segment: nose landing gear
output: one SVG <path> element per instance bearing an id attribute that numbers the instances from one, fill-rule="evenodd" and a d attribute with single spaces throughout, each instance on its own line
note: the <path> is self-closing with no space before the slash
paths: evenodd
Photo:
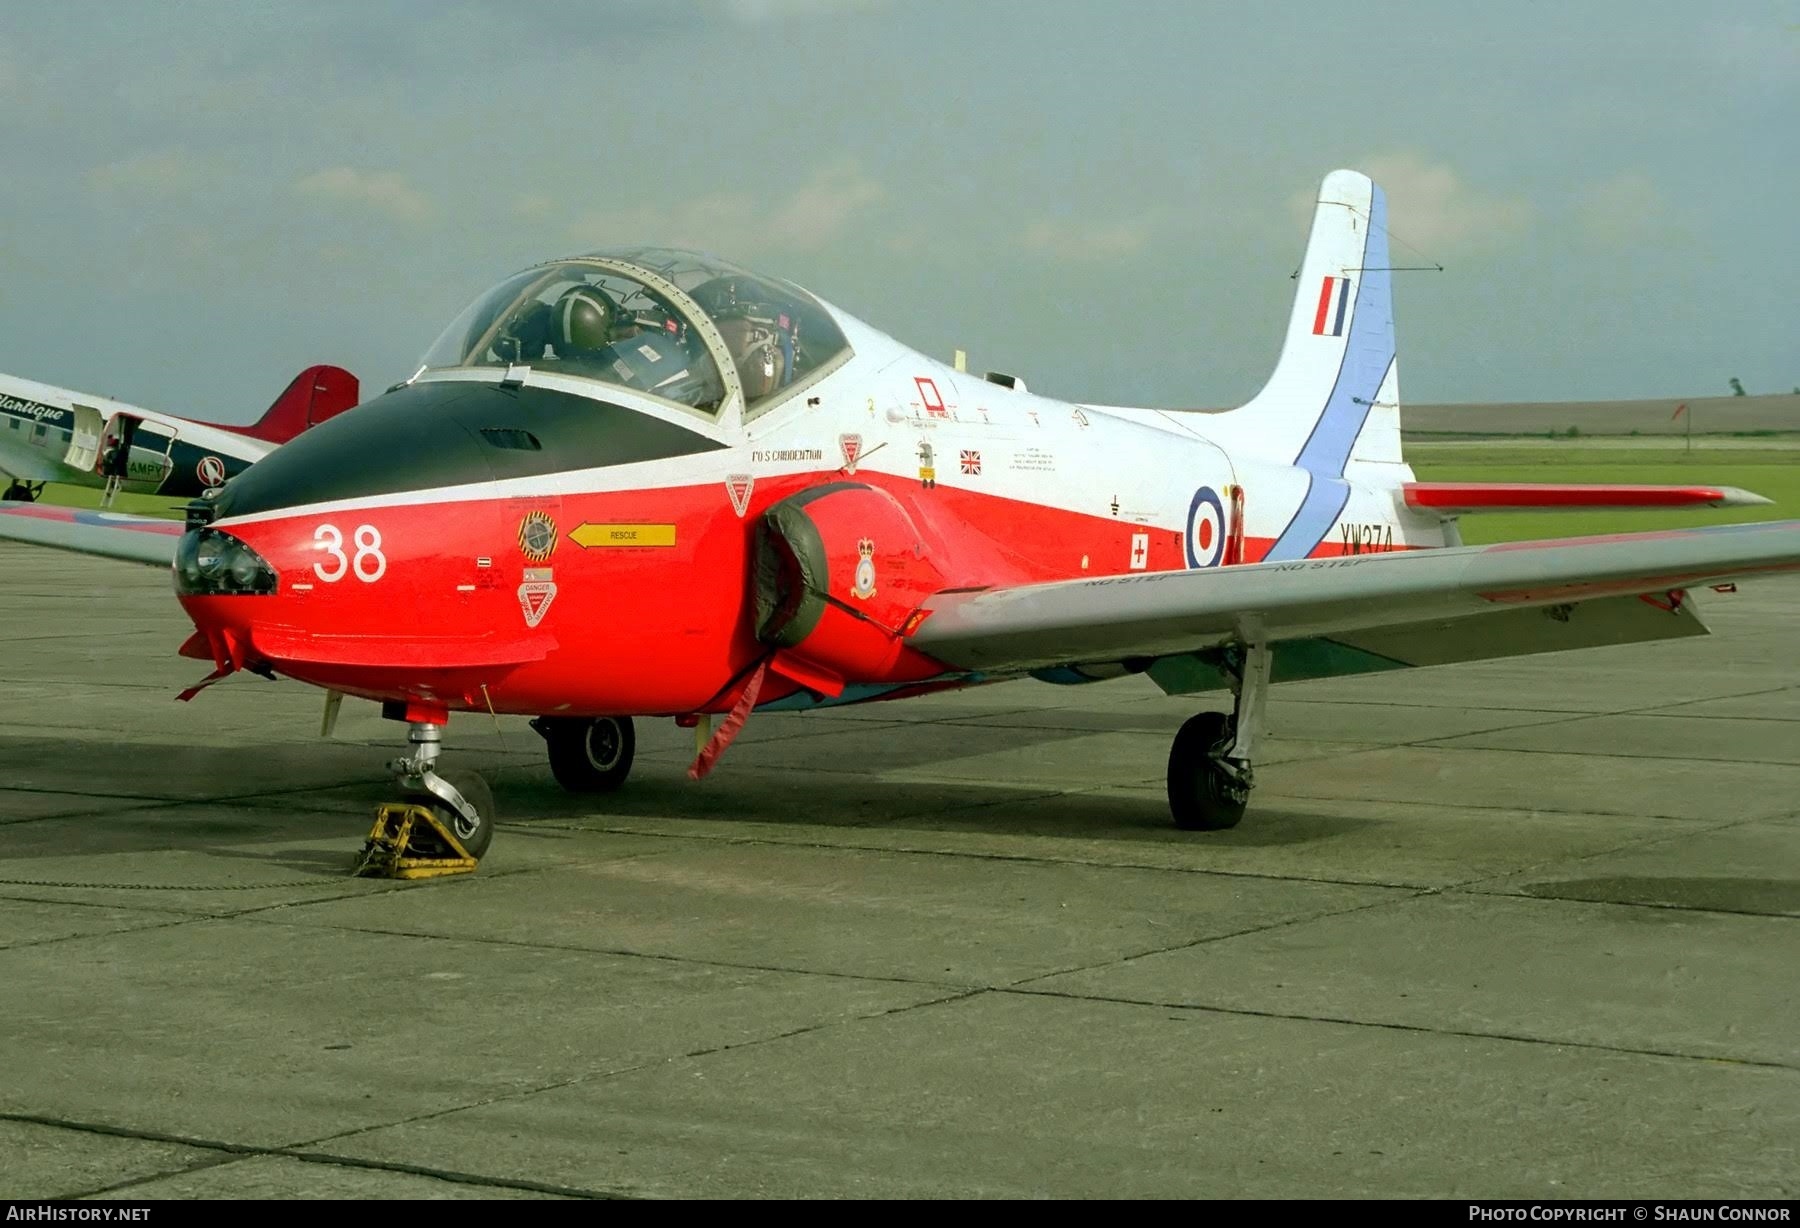
<path id="1" fill-rule="evenodd" d="M 1235 697 L 1232 714 L 1214 712 L 1200 713 L 1183 724 L 1171 747 L 1167 773 L 1169 803 L 1176 827 L 1186 830 L 1224 830 L 1236 826 L 1245 813 L 1253 781 L 1252 754 L 1262 735 L 1265 700 L 1271 674 L 1272 657 L 1268 644 L 1252 644 L 1233 649 L 1226 662 Z"/>
<path id="2" fill-rule="evenodd" d="M 491 843 L 496 811 L 490 786 L 474 771 L 460 770 L 439 775 L 434 768 L 441 749 L 441 721 L 411 720 L 409 731 L 412 754 L 394 759 L 388 765 L 403 790 L 401 799 L 378 807 L 375 826 L 358 859 L 356 875 L 413 878 L 473 871 Z"/>

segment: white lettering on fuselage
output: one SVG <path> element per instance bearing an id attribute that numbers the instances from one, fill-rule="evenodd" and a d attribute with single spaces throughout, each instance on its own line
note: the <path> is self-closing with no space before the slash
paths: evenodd
<path id="1" fill-rule="evenodd" d="M 65 409 L 15 397 L 0 394 L 0 410 L 38 421 L 53 418 L 60 418 L 71 411 Z"/>

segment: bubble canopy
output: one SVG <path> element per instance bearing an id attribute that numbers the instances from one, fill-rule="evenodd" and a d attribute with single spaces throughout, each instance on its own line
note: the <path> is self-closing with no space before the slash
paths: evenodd
<path id="1" fill-rule="evenodd" d="M 828 310 L 803 290 L 788 283 L 759 276 L 711 256 L 660 248 L 626 248 L 597 252 L 541 265 L 511 276 L 479 297 L 452 322 L 423 359 L 425 369 L 526 366 L 644 392 L 714 417 L 734 389 L 741 389 L 747 412 L 771 406 L 846 356 L 850 347 Z"/>

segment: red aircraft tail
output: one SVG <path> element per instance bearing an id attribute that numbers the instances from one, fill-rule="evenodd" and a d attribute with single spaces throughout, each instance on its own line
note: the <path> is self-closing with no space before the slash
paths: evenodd
<path id="1" fill-rule="evenodd" d="M 315 365 L 301 372 L 256 423 L 246 426 L 216 424 L 234 432 L 275 444 L 284 443 L 310 428 L 355 406 L 358 402 L 360 387 L 357 378 L 347 370 L 329 365 Z"/>

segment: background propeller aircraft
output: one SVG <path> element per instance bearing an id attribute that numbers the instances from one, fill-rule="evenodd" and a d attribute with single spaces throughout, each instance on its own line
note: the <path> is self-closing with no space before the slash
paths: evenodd
<path id="1" fill-rule="evenodd" d="M 318 365 L 301 372 L 255 423 L 243 426 L 200 422 L 0 373 L 0 475 L 9 479 L 0 500 L 34 502 L 47 482 L 105 488 L 107 503 L 119 491 L 185 500 L 215 493 L 225 482 L 301 432 L 354 406 L 360 393 L 357 378 L 339 367 Z"/>
<path id="2" fill-rule="evenodd" d="M 632 768 L 634 716 L 665 715 L 701 726 L 725 713 L 689 772 L 704 775 L 752 710 L 866 702 L 1026 675 L 1065 684 L 1142 672 L 1171 694 L 1230 689 L 1231 711 L 1199 713 L 1176 733 L 1168 763 L 1168 801 L 1180 828 L 1230 828 L 1243 816 L 1271 682 L 1704 634 L 1689 588 L 1800 567 L 1800 521 L 1462 548 L 1455 516 L 1502 507 L 1727 505 L 1761 500 L 1724 488 L 1484 486 L 1416 482 L 1402 455 L 1384 197 L 1365 175 L 1337 170 L 1323 181 L 1281 359 L 1262 393 L 1237 410 L 1203 413 L 1075 405 L 1035 394 L 1010 375 L 973 376 L 920 354 L 800 289 L 701 254 L 625 248 L 542 264 L 503 281 L 451 323 L 408 383 L 312 430 L 193 507 L 187 529 L 92 517 L 47 523 L 0 515 L 0 533 L 147 561 L 173 561 L 175 586 L 197 629 L 182 652 L 213 661 L 213 679 L 244 668 L 374 700 L 410 727 L 411 752 L 389 768 L 478 857 L 492 836 L 493 797 L 473 773 L 437 774 L 441 730 L 455 710 L 531 714 L 565 788 L 612 790 Z"/>

